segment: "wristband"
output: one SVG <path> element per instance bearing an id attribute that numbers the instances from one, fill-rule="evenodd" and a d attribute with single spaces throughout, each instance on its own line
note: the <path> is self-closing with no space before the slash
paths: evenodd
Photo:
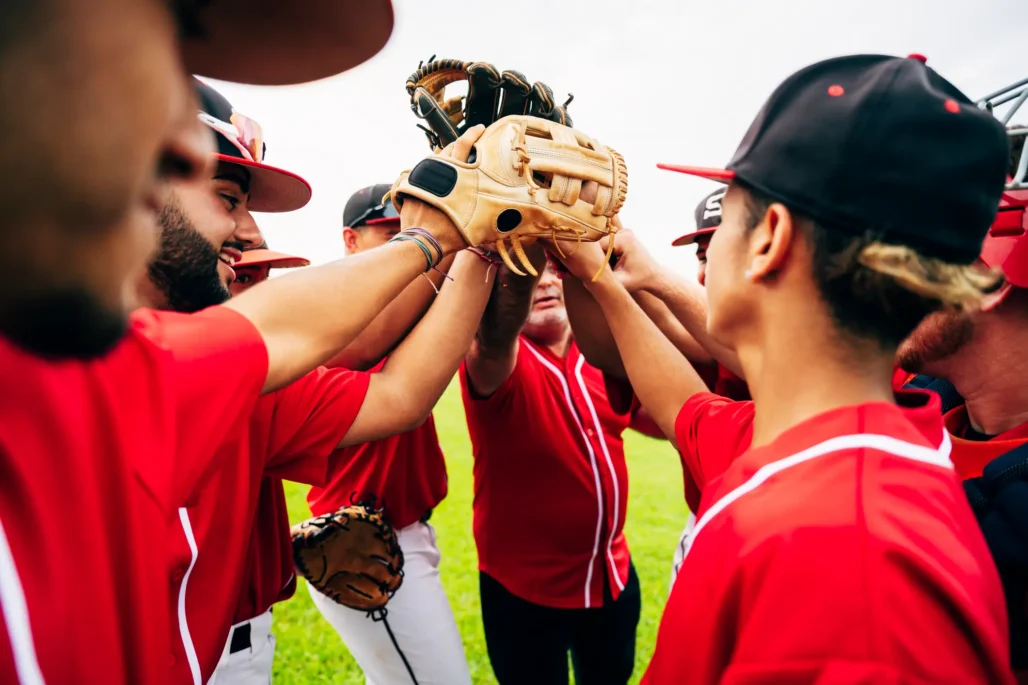
<path id="1" fill-rule="evenodd" d="M 412 227 L 403 230 L 399 233 L 403 234 L 423 236 L 435 249 L 438 253 L 438 259 L 437 263 L 443 259 L 444 254 L 440 244 L 433 235 L 423 228 L 416 227 Z"/>
<path id="2" fill-rule="evenodd" d="M 426 266 L 425 273 L 435 266 L 431 251 L 420 239 L 414 236 L 401 233 L 392 237 L 388 242 L 400 242 L 407 241 L 412 242 L 418 246 L 422 251 L 426 259 Z"/>

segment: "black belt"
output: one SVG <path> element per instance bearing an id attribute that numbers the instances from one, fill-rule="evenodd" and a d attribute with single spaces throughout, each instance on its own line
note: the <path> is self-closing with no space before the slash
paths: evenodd
<path id="1" fill-rule="evenodd" d="M 230 654 L 234 654 L 242 651 L 251 649 L 251 625 L 249 621 L 234 628 L 232 632 L 230 646 Z"/>

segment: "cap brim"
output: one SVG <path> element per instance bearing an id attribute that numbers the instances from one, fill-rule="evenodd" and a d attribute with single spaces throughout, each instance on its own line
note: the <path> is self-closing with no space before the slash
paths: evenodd
<path id="1" fill-rule="evenodd" d="M 294 211 L 303 207 L 310 201 L 312 194 L 310 185 L 300 176 L 284 170 L 264 164 L 250 161 L 243 158 L 220 154 L 214 155 L 220 161 L 245 167 L 250 171 L 250 183 L 248 207 L 251 211 L 272 213 Z"/>
<path id="2" fill-rule="evenodd" d="M 695 243 L 700 237 L 714 233 L 717 227 L 713 228 L 702 229 L 682 236 L 676 239 L 672 242 L 672 246 L 686 246 Z"/>
<path id="3" fill-rule="evenodd" d="M 384 47 L 392 32 L 394 19 L 391 0 L 218 0 L 210 3 L 187 3 L 190 7 L 199 6 L 195 11 L 197 27 L 181 42 L 184 60 L 188 72 L 221 80 L 254 85 L 293 85 L 323 79 L 343 72 L 371 58 Z"/>
<path id="4" fill-rule="evenodd" d="M 1006 280 L 1015 286 L 1028 289 L 1028 216 L 1024 207 L 1016 205 L 1012 207 L 1002 207 L 983 243 L 980 258 L 986 266 L 1002 271 Z M 1006 200 L 1012 204 L 1020 201 L 1015 199 Z"/>
<path id="5" fill-rule="evenodd" d="M 244 250 L 242 259 L 235 264 L 235 267 L 244 268 L 250 266 L 268 265 L 272 268 L 289 268 L 304 267 L 310 264 L 309 260 L 299 257 L 266 249 Z"/>
<path id="6" fill-rule="evenodd" d="M 401 218 L 398 215 L 394 217 L 382 217 L 366 221 L 361 225 L 373 225 L 398 224 L 401 222 Z"/>
<path id="7" fill-rule="evenodd" d="M 724 169 L 697 167 L 684 166 L 661 163 L 657 163 L 657 168 L 705 178 L 727 184 L 735 178 L 735 173 L 731 171 Z"/>

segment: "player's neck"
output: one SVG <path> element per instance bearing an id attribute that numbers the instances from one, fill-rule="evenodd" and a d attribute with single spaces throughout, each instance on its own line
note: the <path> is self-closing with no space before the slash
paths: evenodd
<path id="1" fill-rule="evenodd" d="M 526 334 L 532 342 L 537 345 L 545 348 L 558 358 L 564 358 L 567 354 L 570 344 L 572 331 L 569 324 L 564 326 L 547 331 L 533 331 L 532 335 Z"/>
<path id="2" fill-rule="evenodd" d="M 135 300 L 133 308 L 170 309 L 167 298 L 164 292 L 154 284 L 148 273 L 145 273 L 138 281 L 134 292 Z"/>
<path id="3" fill-rule="evenodd" d="M 838 342 L 828 336 L 811 334 L 809 328 L 797 327 L 763 341 L 761 345 L 748 348 L 740 347 L 739 354 L 755 405 L 753 446 L 758 447 L 771 442 L 786 430 L 827 411 L 843 407 L 878 401 L 893 402 L 891 385 L 892 359 L 886 355 L 872 353 L 845 355 L 838 352 Z"/>
<path id="4" fill-rule="evenodd" d="M 939 374 L 951 382 L 965 401 L 972 428 L 985 435 L 997 435 L 1028 422 L 1028 357 L 1023 352 L 1028 344 L 1028 331 L 1022 326 L 1009 326 L 1010 330 L 994 328 L 976 335 L 954 356 L 946 360 L 945 372 Z"/>

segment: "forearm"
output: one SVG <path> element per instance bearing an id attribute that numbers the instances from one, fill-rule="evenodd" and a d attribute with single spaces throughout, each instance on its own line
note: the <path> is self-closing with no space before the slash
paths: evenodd
<path id="1" fill-rule="evenodd" d="M 496 270 L 471 253 L 465 252 L 456 257 L 449 274 L 453 280 L 446 282 L 432 306 L 415 328 L 390 356 L 380 376 L 399 391 L 395 394 L 401 401 L 402 411 L 417 424 L 429 413 L 450 382 L 468 351 L 489 296 Z"/>
<path id="2" fill-rule="evenodd" d="M 569 274 L 563 278 L 563 291 L 568 318 L 577 345 L 588 362 L 611 376 L 623 379 L 627 377 L 614 339 L 602 310 L 589 291 L 580 280 Z"/>
<path id="3" fill-rule="evenodd" d="M 492 291 L 476 335 L 477 347 L 488 355 L 502 354 L 509 350 L 517 339 L 526 321 L 531 308 L 532 294 L 539 277 L 519 276 L 506 272 L 498 274 L 492 287 Z"/>
<path id="4" fill-rule="evenodd" d="M 667 437 L 673 441 L 675 422 L 680 409 L 692 395 L 708 390 L 690 363 L 661 332 L 627 291 L 620 285 L 612 274 L 608 272 L 589 288 L 603 310 L 617 344 L 628 377 L 640 402 Z"/>
<path id="5" fill-rule="evenodd" d="M 425 277 L 415 279 L 344 349 L 333 357 L 326 365 L 332 367 L 336 366 L 357 370 L 367 370 L 375 366 L 393 350 L 427 312 L 453 261 L 453 255 L 446 258 L 433 270 L 426 273 Z"/>
<path id="6" fill-rule="evenodd" d="M 675 347 L 694 364 L 706 364 L 712 361 L 713 357 L 691 334 L 662 300 L 649 292 L 641 291 L 634 294 L 634 298 L 643 310 Z M 703 325 L 705 326 L 705 309 Z"/>
<path id="7" fill-rule="evenodd" d="M 325 265 L 300 270 L 265 282 L 230 300 L 225 306 L 234 309 L 251 321 L 263 337 L 268 351 L 269 365 L 264 391 L 272 390 L 289 383 L 326 361 L 347 345 L 408 285 L 425 270 L 426 260 L 418 246 L 409 242 L 393 242 L 376 249 Z"/>
<path id="8" fill-rule="evenodd" d="M 658 281 L 647 287 L 646 291 L 661 300 L 694 340 L 713 358 L 741 378 L 744 377 L 735 351 L 728 348 L 715 341 L 706 330 L 707 309 L 705 292 L 700 284 L 685 279 L 664 269 Z"/>

